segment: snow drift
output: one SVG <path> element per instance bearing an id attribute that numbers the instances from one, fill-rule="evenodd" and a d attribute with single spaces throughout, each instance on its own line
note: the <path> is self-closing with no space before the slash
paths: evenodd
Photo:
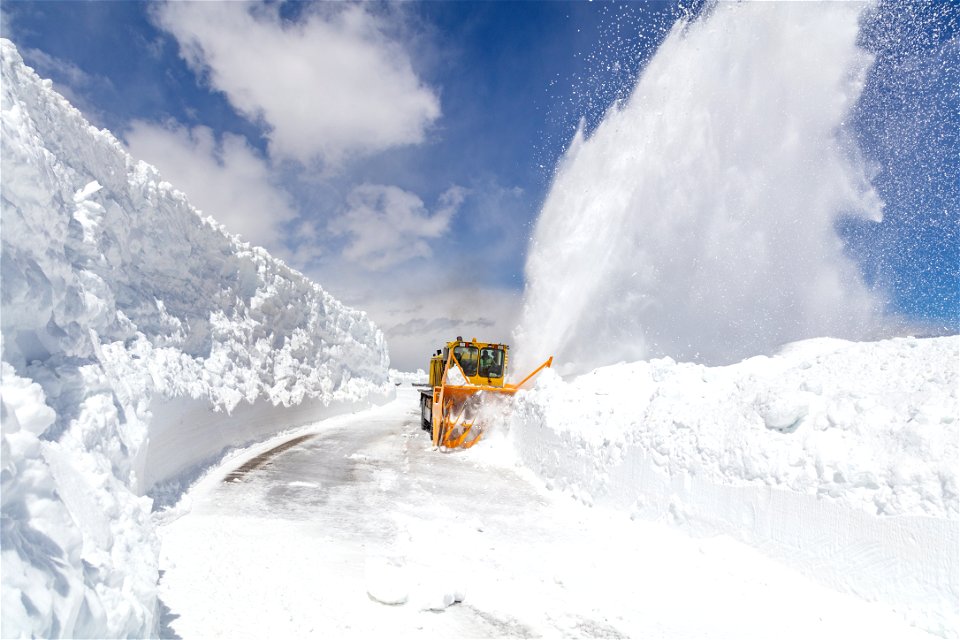
<path id="1" fill-rule="evenodd" d="M 521 459 L 552 488 L 567 491 L 584 502 L 623 510 L 635 517 L 670 520 L 700 535 L 727 535 L 752 545 L 836 589 L 887 604 L 918 626 L 951 638 L 960 633 L 958 533 L 958 399 L 960 337 L 930 339 L 904 338 L 875 343 L 854 343 L 824 338 L 792 344 L 776 357 L 756 357 L 722 368 L 663 359 L 604 367 L 565 383 L 549 370 L 532 391 L 517 396 L 508 435 Z"/>
<path id="2" fill-rule="evenodd" d="M 27 67 L 9 40 L 2 45 L 2 588 L 2 636 L 145 636 L 156 632 L 157 545 L 150 514 L 154 498 L 170 499 L 202 468 L 229 447 L 391 395 L 383 335 L 363 313 L 348 308 L 261 249 L 240 242 L 195 209 L 149 165 L 133 160 L 110 133 L 97 130 Z"/>
<path id="3" fill-rule="evenodd" d="M 603 364 L 666 356 L 711 364 L 728 364 L 759 353 L 770 353 L 783 343 L 826 335 L 860 340 L 873 331 L 880 302 L 865 286 L 854 262 L 847 257 L 834 228 L 841 215 L 880 219 L 883 206 L 870 184 L 856 145 L 844 133 L 873 59 L 856 45 L 862 4 L 718 3 L 695 22 L 679 21 L 642 72 L 628 101 L 612 107 L 589 137 L 580 129 L 561 161 L 532 235 L 526 267 L 524 307 L 515 337 L 517 369 L 524 371 L 551 353 L 564 373 L 582 373 Z"/>

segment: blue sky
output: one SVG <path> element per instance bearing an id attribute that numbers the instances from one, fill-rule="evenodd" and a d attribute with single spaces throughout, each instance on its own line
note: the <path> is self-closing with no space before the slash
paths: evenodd
<path id="1" fill-rule="evenodd" d="M 122 137 L 134 155 L 152 163 L 207 214 L 311 276 L 340 299 L 368 311 L 386 331 L 395 365 L 414 369 L 436 343 L 459 332 L 508 341 L 520 303 L 528 238 L 558 161 L 582 117 L 589 131 L 612 103 L 627 96 L 638 73 L 679 15 L 703 11 L 702 3 L 440 2 L 359 5 L 298 3 L 165 5 L 134 2 L 7 2 L 3 4 L 3 35 L 13 40 L 29 65 L 48 78 L 94 123 Z M 844 222 L 839 230 L 867 277 L 889 291 L 892 312 L 957 332 L 960 310 L 958 236 L 958 178 L 957 17 L 951 5 L 883 4 L 862 36 L 864 46 L 878 57 L 855 118 L 860 147 L 877 168 L 874 184 L 886 203 L 884 223 Z"/>

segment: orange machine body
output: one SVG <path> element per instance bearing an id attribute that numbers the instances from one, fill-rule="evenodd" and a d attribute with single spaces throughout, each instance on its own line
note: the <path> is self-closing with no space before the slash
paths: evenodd
<path id="1" fill-rule="evenodd" d="M 552 365 L 552 356 L 515 385 L 506 382 L 509 347 L 505 344 L 480 342 L 475 339 L 466 341 L 459 337 L 448 343 L 431 357 L 429 372 L 429 385 L 421 388 L 421 411 L 422 427 L 431 431 L 433 444 L 438 447 L 455 448 L 470 448 L 482 437 L 484 426 L 474 414 L 475 405 L 484 394 L 513 395 L 542 370 Z"/>

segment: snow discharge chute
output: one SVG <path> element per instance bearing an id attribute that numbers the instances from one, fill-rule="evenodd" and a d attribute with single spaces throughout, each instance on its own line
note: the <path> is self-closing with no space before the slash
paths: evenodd
<path id="1" fill-rule="evenodd" d="M 485 395 L 513 395 L 543 369 L 552 365 L 552 356 L 516 384 L 505 383 L 508 360 L 508 346 L 504 344 L 478 342 L 475 338 L 466 342 L 459 336 L 431 357 L 429 385 L 421 388 L 421 418 L 423 428 L 431 431 L 434 446 L 450 448 L 470 448 L 482 437 L 485 426 L 479 416 L 479 408 Z"/>

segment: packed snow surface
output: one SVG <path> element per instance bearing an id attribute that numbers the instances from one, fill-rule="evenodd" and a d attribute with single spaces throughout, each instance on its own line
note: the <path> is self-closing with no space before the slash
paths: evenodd
<path id="1" fill-rule="evenodd" d="M 347 308 L 314 284 L 258 248 L 242 243 L 200 213 L 150 166 L 131 158 L 113 135 L 96 129 L 24 64 L 12 43 L 2 39 L 2 411 L 2 635 L 86 637 L 147 636 L 156 630 L 157 541 L 151 518 L 152 501 L 173 502 L 186 483 L 230 447 L 267 437 L 282 429 L 387 398 L 394 387 L 387 382 L 388 358 L 382 334 L 363 313 Z"/>
<path id="2" fill-rule="evenodd" d="M 960 383 L 960 336 L 930 339 L 901 338 L 869 344 L 821 338 L 788 345 L 777 357 L 755 357 L 727 367 L 712 367 L 663 359 L 604 367 L 566 382 L 550 370 L 541 375 L 535 389 L 518 395 L 509 418 L 509 436 L 522 460 L 551 487 L 569 493 L 585 503 L 621 509 L 639 518 L 671 521 L 701 535 L 728 535 L 756 547 L 836 589 L 889 604 L 919 626 L 950 638 L 960 634 L 958 571 L 958 387 Z"/>
<path id="3" fill-rule="evenodd" d="M 593 132 L 578 131 L 560 162 L 531 239 L 526 267 L 524 307 L 515 339 L 517 370 L 528 370 L 551 354 L 562 373 L 582 373 L 602 365 L 664 356 L 713 364 L 728 364 L 759 353 L 771 353 L 783 343 L 825 335 L 861 339 L 873 328 L 878 301 L 865 287 L 857 267 L 846 255 L 834 228 L 840 215 L 880 219 L 883 206 L 870 184 L 858 150 L 844 133 L 873 59 L 857 45 L 862 3 L 758 3 L 718 3 L 693 22 L 679 21 L 645 67 L 628 101 L 613 106 Z"/>

